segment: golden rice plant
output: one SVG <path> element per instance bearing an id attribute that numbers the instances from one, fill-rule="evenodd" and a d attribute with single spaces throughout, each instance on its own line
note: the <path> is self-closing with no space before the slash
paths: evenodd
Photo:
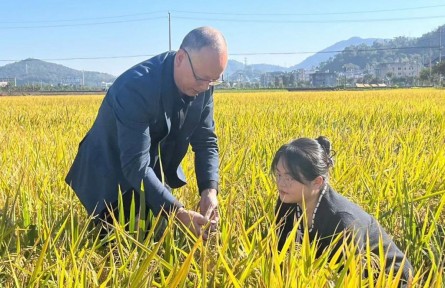
<path id="1" fill-rule="evenodd" d="M 356 247 L 344 244 L 346 255 L 334 254 L 341 265 L 328 259 L 329 251 L 315 259 L 315 244 L 305 240 L 300 246 L 288 241 L 285 251 L 278 252 L 275 231 L 274 206 L 278 193 L 268 171 L 275 151 L 283 144 L 297 137 L 327 136 L 332 142 L 336 155 L 331 177 L 331 185 L 376 217 L 407 255 L 416 270 L 411 287 L 442 287 L 444 282 L 445 226 L 445 91 L 433 89 L 313 92 L 260 91 L 256 92 L 218 92 L 215 96 L 215 117 L 220 150 L 220 204 L 221 220 L 218 232 L 206 242 L 196 238 L 175 222 L 154 218 L 155 224 L 146 237 L 142 228 L 127 233 L 117 222 L 115 231 L 109 239 L 101 240 L 82 206 L 72 191 L 64 182 L 64 178 L 75 156 L 79 142 L 92 125 L 103 96 L 52 96 L 0 97 L 0 282 L 2 287 L 397 287 L 400 275 L 388 275 L 375 268 L 380 275 L 376 281 L 361 278 L 361 272 L 372 257 L 355 253 Z M 189 180 L 187 186 L 173 192 L 190 208 L 196 207 L 198 196 L 193 164 L 193 155 L 191 150 L 182 163 Z M 167 228 L 160 236 L 154 229 L 162 223 Z"/>

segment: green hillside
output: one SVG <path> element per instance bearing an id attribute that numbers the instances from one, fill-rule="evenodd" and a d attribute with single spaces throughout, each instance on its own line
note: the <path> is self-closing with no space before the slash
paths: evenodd
<path id="1" fill-rule="evenodd" d="M 110 74 L 88 71 L 81 71 L 69 68 L 62 65 L 51 63 L 36 59 L 28 59 L 13 63 L 0 67 L 0 79 L 14 79 L 17 85 L 43 85 L 66 86 L 77 86 L 100 87 L 102 86 L 102 82 L 113 82 L 116 77 Z"/>
<path id="2" fill-rule="evenodd" d="M 382 63 L 405 62 L 414 62 L 421 63 L 429 66 L 430 60 L 434 66 L 433 62 L 439 58 L 440 52 L 440 46 L 444 44 L 445 38 L 445 24 L 435 30 L 425 34 L 417 38 L 399 37 L 389 40 L 380 40 L 376 41 L 371 45 L 360 45 L 347 47 L 343 51 L 327 61 L 323 63 L 319 67 L 321 71 L 339 72 L 344 71 L 345 65 L 357 65 L 361 69 L 366 69 L 367 65 Z M 443 56 L 445 51 L 441 51 Z"/>

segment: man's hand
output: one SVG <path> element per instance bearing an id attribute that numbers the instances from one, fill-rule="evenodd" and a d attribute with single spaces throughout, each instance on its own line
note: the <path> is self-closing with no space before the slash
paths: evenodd
<path id="1" fill-rule="evenodd" d="M 189 230 L 193 232 L 195 236 L 199 237 L 202 233 L 202 226 L 206 225 L 209 221 L 209 220 L 202 215 L 197 212 L 191 210 L 187 210 L 183 208 L 181 208 L 177 210 L 176 216 Z M 205 240 L 207 239 L 207 235 L 203 233 L 203 239 Z"/>
<path id="2" fill-rule="evenodd" d="M 206 219 L 211 220 L 210 231 L 211 232 L 216 231 L 216 227 L 219 220 L 219 218 L 217 192 L 215 189 L 205 189 L 201 194 L 201 198 L 199 204 L 200 212 Z"/>

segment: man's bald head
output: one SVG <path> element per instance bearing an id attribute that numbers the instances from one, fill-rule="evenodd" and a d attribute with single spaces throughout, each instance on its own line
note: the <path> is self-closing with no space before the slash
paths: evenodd
<path id="1" fill-rule="evenodd" d="M 189 51 L 198 51 L 205 47 L 214 50 L 218 53 L 227 53 L 227 45 L 224 37 L 221 32 L 211 27 L 199 27 L 189 32 L 184 38 L 180 48 Z"/>
<path id="2" fill-rule="evenodd" d="M 211 27 L 199 27 L 189 32 L 185 37 L 180 47 L 175 56 L 174 78 L 177 86 L 182 93 L 189 96 L 195 96 L 209 89 L 213 82 L 219 82 L 228 61 L 227 44 L 221 32 Z"/>

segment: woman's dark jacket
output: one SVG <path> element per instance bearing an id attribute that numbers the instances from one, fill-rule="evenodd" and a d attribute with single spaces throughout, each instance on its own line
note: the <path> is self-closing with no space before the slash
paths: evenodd
<path id="1" fill-rule="evenodd" d="M 362 250 L 366 248 L 367 238 L 369 235 L 369 243 L 371 251 L 375 254 L 379 256 L 379 237 L 382 237 L 384 250 L 386 254 L 387 273 L 394 260 L 394 270 L 398 271 L 401 267 L 404 254 L 395 244 L 373 216 L 370 215 L 357 205 L 338 193 L 328 186 L 326 192 L 322 198 L 316 213 L 313 229 L 309 234 L 309 238 L 311 242 L 317 238 L 319 242 L 318 244 L 317 257 L 328 247 L 337 234 L 343 231 L 353 231 L 354 238 L 358 247 Z M 283 203 L 278 199 L 276 207 L 276 213 L 278 213 L 277 224 L 284 224 L 278 229 L 279 237 L 279 249 L 281 250 L 288 235 L 292 230 L 296 216 L 296 204 L 289 204 Z M 406 258 L 404 266 L 402 278 L 409 279 L 409 270 L 413 271 L 412 266 Z"/>

